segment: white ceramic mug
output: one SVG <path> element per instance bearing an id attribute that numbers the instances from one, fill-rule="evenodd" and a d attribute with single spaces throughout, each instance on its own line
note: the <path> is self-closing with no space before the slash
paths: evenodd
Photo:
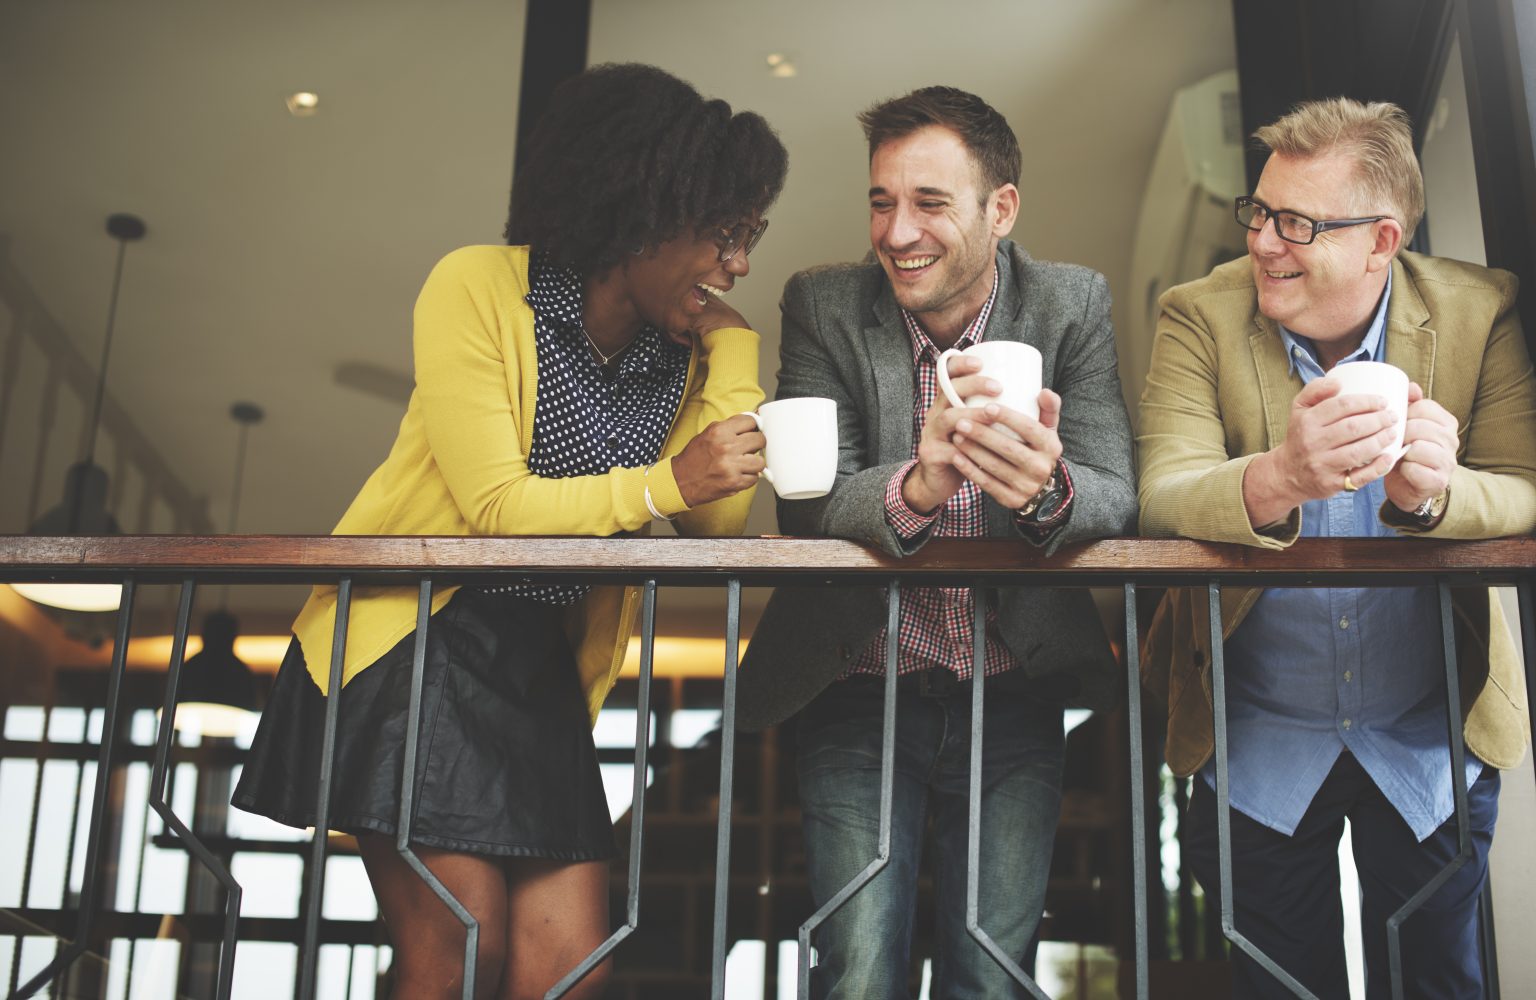
<path id="1" fill-rule="evenodd" d="M 1042 355 L 1031 345 L 1010 341 L 986 341 L 961 351 L 952 348 L 944 351 L 937 360 L 938 386 L 953 406 L 978 408 L 995 403 L 1023 413 L 1034 419 L 1039 419 L 1038 397 L 1042 389 Z M 976 358 L 982 361 L 981 374 L 1002 384 L 1003 392 L 996 397 L 979 392 L 962 401 L 952 386 L 948 369 L 949 358 L 962 355 Z M 1018 441 L 1018 435 L 1002 424 L 993 424 L 996 429 Z"/>
<path id="2" fill-rule="evenodd" d="M 756 413 L 747 412 L 768 440 L 764 453 L 766 466 L 762 474 L 773 486 L 778 497 L 791 500 L 821 497 L 830 491 L 837 471 L 838 437 L 836 401 L 821 397 L 795 397 L 762 404 Z"/>
<path id="3" fill-rule="evenodd" d="M 1407 374 L 1391 364 L 1372 361 L 1356 361 L 1335 365 L 1326 376 L 1340 385 L 1340 395 L 1366 394 L 1384 397 L 1396 421 L 1395 437 L 1385 450 L 1395 463 L 1406 450 L 1404 440 L 1409 381 Z"/>

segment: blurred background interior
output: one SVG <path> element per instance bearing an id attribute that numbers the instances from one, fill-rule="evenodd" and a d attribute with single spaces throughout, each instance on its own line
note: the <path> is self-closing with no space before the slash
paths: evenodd
<path id="1" fill-rule="evenodd" d="M 1523 0 L 1075 0 L 963 0 L 943 6 L 899 0 L 490 0 L 195 3 L 188 0 L 14 0 L 0 9 L 0 533 L 325 534 L 389 446 L 411 388 L 410 311 L 420 283 L 439 256 L 463 244 L 500 242 L 519 140 L 560 78 L 599 61 L 649 61 L 773 123 L 792 155 L 788 184 L 732 301 L 763 335 L 764 388 L 774 392 L 780 289 L 793 271 L 867 251 L 866 152 L 854 113 L 877 100 L 937 82 L 976 91 L 1009 117 L 1025 154 L 1015 237 L 1035 256 L 1087 264 L 1108 276 L 1125 391 L 1134 420 L 1158 293 L 1244 251 L 1230 199 L 1249 190 L 1258 165 L 1243 137 L 1297 100 L 1341 94 L 1399 101 L 1416 118 L 1430 193 L 1423 249 L 1517 270 L 1531 318 L 1536 207 L 1530 113 L 1536 109 L 1536 8 Z M 9 993 L 54 950 L 47 928 L 78 899 L 85 822 L 113 615 L 52 612 L 0 586 L 0 990 Z M 714 589 L 662 591 L 643 939 L 620 950 L 616 997 L 703 995 L 708 955 L 723 599 Z M 175 587 L 149 586 L 141 596 L 129 652 L 130 758 L 108 801 L 119 821 L 108 851 L 110 938 L 55 996 L 209 996 L 218 889 L 146 808 L 150 751 L 175 612 Z M 1053 997 L 1122 996 L 1131 918 L 1124 717 L 1073 718 L 1066 795 L 1038 970 Z M 226 807 L 254 715 L 184 724 L 172 804 L 226 857 L 247 889 L 235 996 L 285 997 L 293 986 L 304 835 Z M 745 738 L 738 752 L 729 997 L 792 995 L 795 926 L 809 912 L 794 796 L 792 730 Z M 1185 789 L 1156 769 L 1159 706 L 1149 706 L 1155 996 L 1221 996 L 1220 933 L 1179 860 L 1177 813 Z M 209 617 L 206 656 L 248 687 L 236 709 L 259 707 L 304 591 L 291 585 L 202 589 L 193 621 Z M 382 997 L 390 958 L 360 861 L 341 844 L 327 871 L 320 996 Z M 598 727 L 615 817 L 629 808 L 635 691 L 625 681 Z M 1532 782 L 1506 781 L 1502 844 L 1520 841 Z M 1516 944 L 1498 953 L 1504 984 L 1536 984 L 1533 958 Z M 1532 910 L 1514 891 L 1496 899 L 1503 927 L 1525 927 Z M 1529 886 L 1531 862 L 1496 849 L 1495 871 Z M 748 533 L 775 531 L 770 491 L 760 490 Z M 746 591 L 744 636 L 767 593 Z"/>

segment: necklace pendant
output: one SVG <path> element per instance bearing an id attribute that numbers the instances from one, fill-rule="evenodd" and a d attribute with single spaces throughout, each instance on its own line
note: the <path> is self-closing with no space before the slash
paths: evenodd
<path id="1" fill-rule="evenodd" d="M 579 328 L 590 349 L 596 363 L 611 379 L 617 375 L 619 366 L 618 361 L 631 344 L 626 344 L 613 352 L 608 354 L 600 348 L 583 324 Z"/>

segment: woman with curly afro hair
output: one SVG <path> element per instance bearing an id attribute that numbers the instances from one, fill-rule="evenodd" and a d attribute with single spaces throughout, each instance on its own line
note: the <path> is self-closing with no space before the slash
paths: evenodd
<path id="1" fill-rule="evenodd" d="M 761 469 L 763 437 L 742 413 L 759 405 L 758 336 L 723 298 L 743 276 L 788 168 L 785 150 L 763 118 L 702 97 L 689 85 L 652 66 L 607 64 L 564 82 L 530 140 L 514 187 L 507 245 L 463 247 L 437 263 L 417 300 L 414 319 L 415 388 L 392 449 L 343 515 L 335 534 L 615 536 L 648 532 L 653 519 L 673 520 L 682 534 L 739 534 Z M 540 997 L 608 936 L 608 862 L 616 850 L 590 727 L 622 664 L 639 602 L 635 588 L 534 583 L 436 588 L 427 629 L 411 841 L 417 855 L 478 920 L 477 997 Z M 329 827 L 355 834 L 394 948 L 394 998 L 458 997 L 462 988 L 464 928 L 395 849 L 417 619 L 415 588 L 368 587 L 355 590 L 348 615 Z M 295 827 L 313 824 L 337 602 L 336 587 L 317 587 L 300 614 L 233 802 Z M 599 997 L 609 974 L 605 962 L 566 996 Z"/>

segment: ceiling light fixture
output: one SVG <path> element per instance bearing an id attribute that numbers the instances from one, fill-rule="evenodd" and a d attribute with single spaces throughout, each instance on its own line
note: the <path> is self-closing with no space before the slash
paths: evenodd
<path id="1" fill-rule="evenodd" d="M 787 78 L 796 76 L 798 71 L 795 65 L 788 56 L 782 53 L 771 53 L 766 56 L 766 64 L 771 75 L 778 78 Z"/>
<path id="2" fill-rule="evenodd" d="M 184 663 L 174 722 L 178 730 L 199 732 L 204 737 L 230 738 L 253 726 L 256 719 L 256 688 L 251 668 L 236 655 L 234 647 L 239 631 L 238 619 L 227 610 L 228 590 L 226 586 L 218 609 L 204 619 L 202 630 L 202 649 Z M 231 406 L 230 415 L 240 425 L 227 534 L 234 534 L 238 517 L 249 428 L 264 418 L 263 410 L 252 402 L 237 402 Z"/>
<path id="3" fill-rule="evenodd" d="M 117 213 L 107 218 L 106 230 L 119 244 L 94 398 L 89 419 L 85 456 L 67 469 L 63 502 L 46 512 L 28 528 L 31 535 L 103 535 L 119 533 L 119 526 L 107 508 L 109 474 L 95 462 L 95 451 L 105 395 L 106 380 L 127 245 L 143 238 L 148 230 L 143 220 L 133 214 Z M 102 612 L 118 609 L 122 586 L 115 584 L 67 583 L 59 584 L 13 584 L 15 590 L 34 602 L 67 611 Z"/>
<path id="4" fill-rule="evenodd" d="M 316 115 L 319 109 L 319 98 L 316 93 L 308 91 L 298 91 L 288 96 L 285 102 L 289 113 L 296 117 L 306 117 Z"/>

